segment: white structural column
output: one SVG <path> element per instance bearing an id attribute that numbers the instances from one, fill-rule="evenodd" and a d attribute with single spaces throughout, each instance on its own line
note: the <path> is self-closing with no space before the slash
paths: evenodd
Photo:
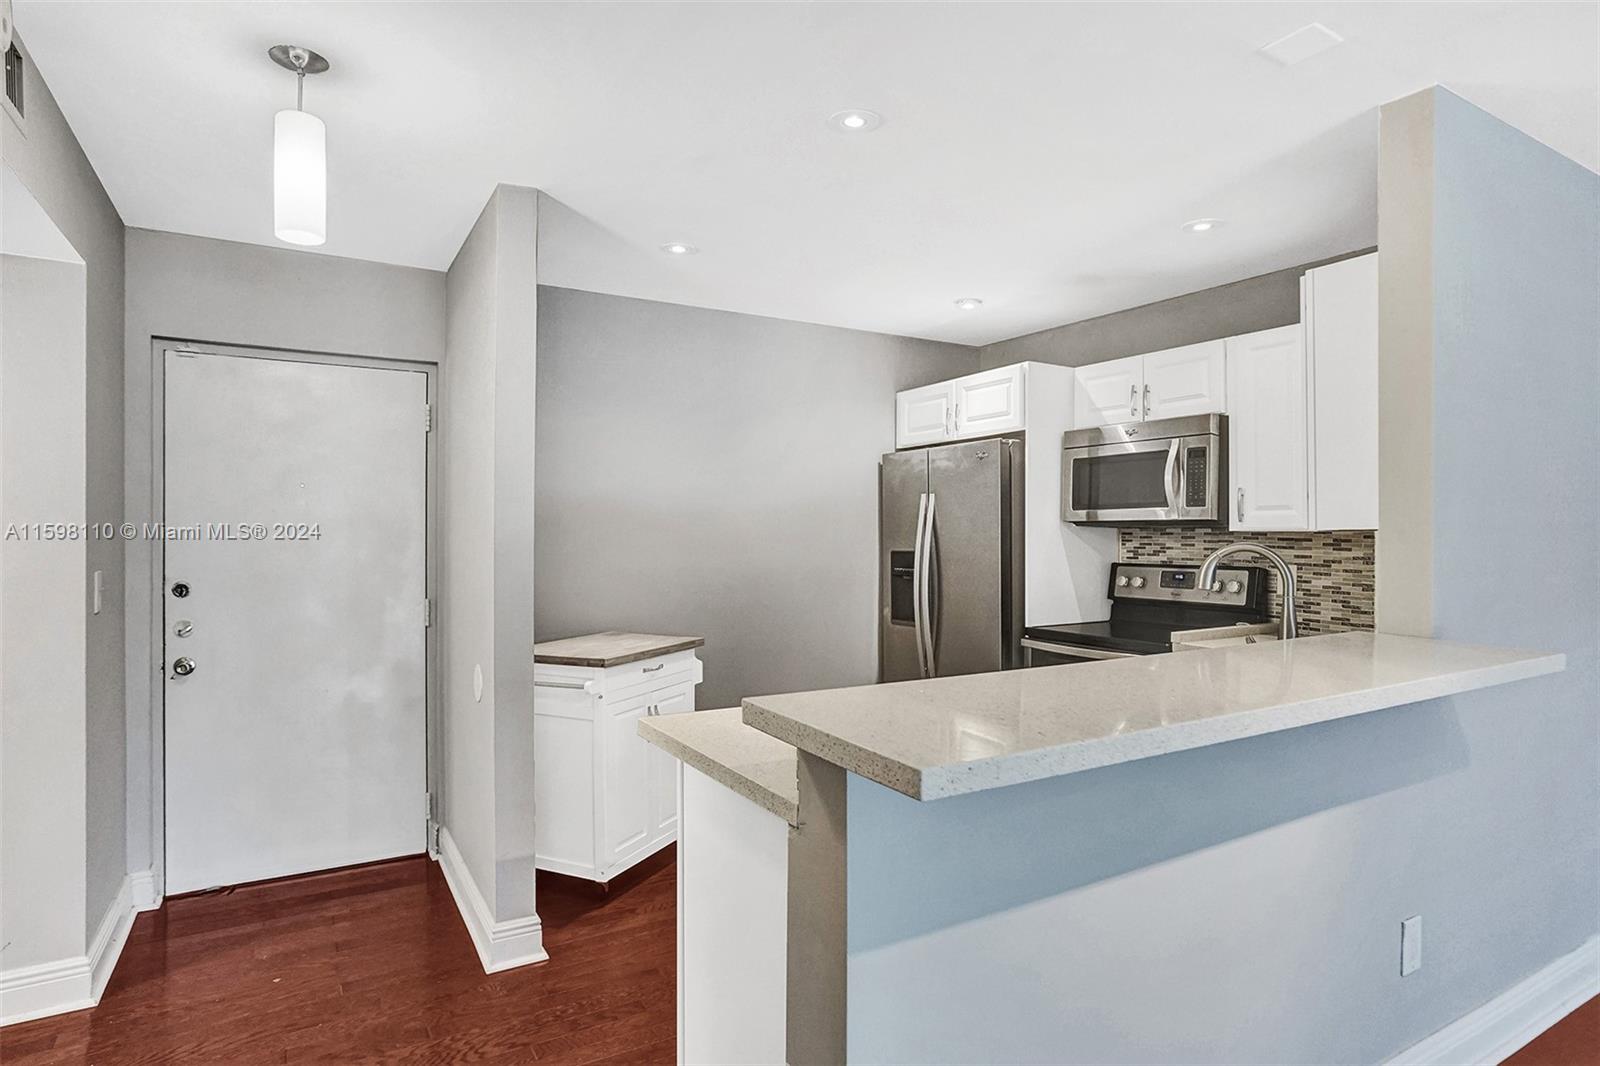
<path id="1" fill-rule="evenodd" d="M 441 729 L 443 750 L 440 859 L 487 972 L 544 959 L 534 896 L 533 677 L 534 428 L 537 304 L 537 191 L 499 185 L 448 270 L 446 286 L 446 350 L 442 365 L 442 549 L 439 623 L 442 627 Z"/>

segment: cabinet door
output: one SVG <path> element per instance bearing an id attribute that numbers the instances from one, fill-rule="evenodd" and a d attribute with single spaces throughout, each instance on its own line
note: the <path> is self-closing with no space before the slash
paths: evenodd
<path id="1" fill-rule="evenodd" d="M 1144 356 L 1136 356 L 1075 368 L 1076 387 L 1074 391 L 1075 428 L 1083 428 L 1142 420 L 1142 396 L 1144 381 Z"/>
<path id="2" fill-rule="evenodd" d="M 679 762 L 675 757 L 650 744 L 649 749 L 649 788 L 651 796 L 651 840 L 671 839 L 676 833 L 678 822 L 677 771 Z M 661 716 L 690 712 L 694 710 L 693 685 L 686 684 L 652 694 L 651 701 L 654 715 Z"/>
<path id="3" fill-rule="evenodd" d="M 1146 420 L 1225 412 L 1225 341 L 1217 340 L 1144 355 L 1143 411 Z"/>
<path id="4" fill-rule="evenodd" d="M 1306 361 L 1311 402 L 1311 520 L 1315 529 L 1376 529 L 1378 518 L 1378 253 L 1372 253 L 1308 271 L 1303 279 L 1302 318 L 1307 349 Z"/>
<path id="5" fill-rule="evenodd" d="M 637 735 L 637 722 L 646 715 L 653 699 L 648 694 L 619 701 L 609 706 L 602 700 L 603 779 L 601 785 L 603 818 L 602 845 L 598 866 L 605 868 L 617 859 L 643 846 L 650 836 L 652 812 L 649 784 L 650 756 L 655 749 Z"/>
<path id="6" fill-rule="evenodd" d="M 1304 349 L 1301 328 L 1298 324 L 1227 339 L 1226 346 L 1229 429 L 1230 488 L 1233 497 L 1229 523 L 1233 530 L 1303 530 L 1308 528 L 1307 403 Z"/>
<path id="7" fill-rule="evenodd" d="M 977 437 L 1025 429 L 1025 369 L 1022 363 L 959 378 L 954 381 L 954 414 L 955 436 L 959 438 Z"/>
<path id="8" fill-rule="evenodd" d="M 896 448 L 903 448 L 935 443 L 949 439 L 953 423 L 952 412 L 953 382 L 946 381 L 898 393 L 896 397 Z"/>

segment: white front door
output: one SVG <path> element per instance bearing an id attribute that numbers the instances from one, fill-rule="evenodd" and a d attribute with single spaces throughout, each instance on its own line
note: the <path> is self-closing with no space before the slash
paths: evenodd
<path id="1" fill-rule="evenodd" d="M 166 352 L 164 434 L 165 889 L 172 894 L 423 852 L 426 832 L 426 375 L 421 372 L 254 357 Z"/>

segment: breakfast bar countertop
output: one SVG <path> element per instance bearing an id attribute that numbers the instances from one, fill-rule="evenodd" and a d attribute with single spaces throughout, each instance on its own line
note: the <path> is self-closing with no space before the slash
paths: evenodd
<path id="1" fill-rule="evenodd" d="M 1469 645 L 1401 635 L 1350 632 L 1096 662 L 752 698 L 743 703 L 743 722 L 798 749 L 921 801 L 956 796 L 1235 740 L 1554 673 L 1565 669 L 1565 655 Z"/>
<path id="2" fill-rule="evenodd" d="M 791 824 L 797 824 L 798 792 L 796 773 L 797 755 L 793 747 L 743 723 L 739 707 L 641 718 L 636 729 L 641 737 Z"/>

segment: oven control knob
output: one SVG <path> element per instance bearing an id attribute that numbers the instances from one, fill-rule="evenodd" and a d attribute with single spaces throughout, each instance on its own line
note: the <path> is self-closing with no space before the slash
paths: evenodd
<path id="1" fill-rule="evenodd" d="M 1131 579 L 1132 588 L 1143 588 L 1146 584 L 1146 579 L 1140 576 L 1136 576 Z"/>
<path id="2" fill-rule="evenodd" d="M 1224 585 L 1222 581 L 1216 580 L 1211 585 L 1209 591 L 1216 593 L 1221 593 L 1224 589 Z"/>
<path id="3" fill-rule="evenodd" d="M 1225 588 L 1228 593 L 1233 594 L 1239 593 L 1242 589 L 1242 584 L 1237 580 L 1231 580 L 1226 583 Z"/>
<path id="4" fill-rule="evenodd" d="M 1117 587 L 1126 587 L 1130 584 L 1129 579 L 1126 575 L 1119 575 L 1116 579 L 1116 583 Z"/>

